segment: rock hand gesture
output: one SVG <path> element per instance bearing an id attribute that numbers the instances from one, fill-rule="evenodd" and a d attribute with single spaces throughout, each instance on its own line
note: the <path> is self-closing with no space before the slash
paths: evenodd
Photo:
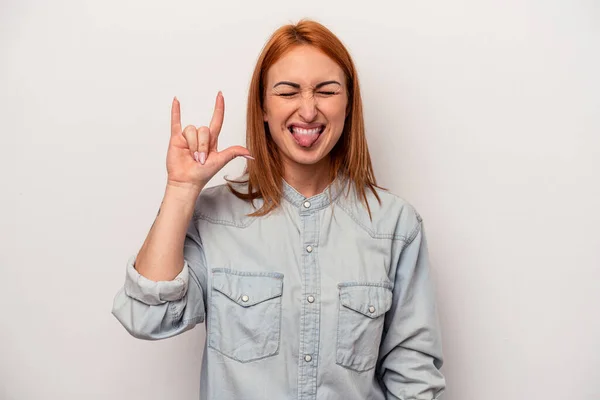
<path id="1" fill-rule="evenodd" d="M 216 173 L 220 170 L 230 161 L 239 156 L 252 159 L 247 148 L 240 146 L 233 146 L 218 152 L 218 139 L 224 119 L 224 98 L 220 91 L 216 98 L 214 112 L 209 126 L 202 126 L 197 128 L 193 125 L 187 125 L 182 131 L 180 105 L 176 97 L 173 100 L 171 114 L 171 136 L 167 156 L 168 185 L 177 186 L 192 186 L 201 190 Z"/>

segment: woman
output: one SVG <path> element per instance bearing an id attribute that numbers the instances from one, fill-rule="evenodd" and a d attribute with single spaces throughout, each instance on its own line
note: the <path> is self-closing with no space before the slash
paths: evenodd
<path id="1" fill-rule="evenodd" d="M 377 187 L 365 138 L 358 78 L 351 57 L 338 38 L 317 22 L 305 21 L 278 29 L 267 43 L 257 63 L 249 91 L 247 122 L 247 149 L 238 145 L 219 152 L 217 143 L 224 115 L 224 98 L 219 92 L 210 126 L 181 128 L 179 101 L 173 100 L 171 137 L 167 157 L 168 182 L 160 212 L 139 253 L 128 262 L 125 286 L 115 297 L 113 313 L 133 336 L 149 340 L 172 337 L 206 321 L 207 335 L 201 381 L 201 399 L 436 399 L 444 389 L 441 346 L 434 297 L 429 275 L 426 243 L 420 216 L 407 202 Z M 225 185 L 204 189 L 208 181 L 229 161 L 238 156 L 249 158 L 244 177 Z"/>

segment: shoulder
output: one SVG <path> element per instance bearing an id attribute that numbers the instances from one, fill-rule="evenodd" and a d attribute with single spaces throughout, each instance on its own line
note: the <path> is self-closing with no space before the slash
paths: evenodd
<path id="1" fill-rule="evenodd" d="M 203 190 L 196 201 L 194 213 L 194 218 L 198 220 L 204 220 L 211 223 L 234 226 L 242 228 L 250 224 L 254 218 L 247 216 L 256 210 L 250 201 L 241 199 L 235 195 L 227 184 L 221 184 Z M 240 193 L 247 193 L 247 184 L 241 183 L 232 183 L 231 186 Z M 260 206 L 260 200 L 256 200 L 255 204 Z"/>
<path id="2" fill-rule="evenodd" d="M 409 242 L 414 238 L 420 229 L 422 218 L 414 206 L 405 199 L 385 189 L 376 188 L 375 191 L 380 200 L 380 202 L 371 190 L 367 188 L 365 193 L 372 217 L 369 216 L 369 211 L 362 200 L 360 200 L 356 188 L 352 187 L 348 192 L 341 195 L 338 203 L 341 207 L 354 221 L 359 227 L 365 230 L 374 238 L 393 239 Z"/>

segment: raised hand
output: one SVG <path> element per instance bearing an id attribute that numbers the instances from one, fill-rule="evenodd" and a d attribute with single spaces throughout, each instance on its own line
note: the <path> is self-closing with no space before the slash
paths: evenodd
<path id="1" fill-rule="evenodd" d="M 202 189 L 214 175 L 230 161 L 239 156 L 252 159 L 247 148 L 240 146 L 232 146 L 221 151 L 217 149 L 219 136 L 224 118 L 224 98 L 220 91 L 216 98 L 214 112 L 209 127 L 203 126 L 197 128 L 193 125 L 187 125 L 182 131 L 180 109 L 180 103 L 175 97 L 173 100 L 171 114 L 171 136 L 167 156 L 168 185 L 176 186 L 193 186 Z"/>

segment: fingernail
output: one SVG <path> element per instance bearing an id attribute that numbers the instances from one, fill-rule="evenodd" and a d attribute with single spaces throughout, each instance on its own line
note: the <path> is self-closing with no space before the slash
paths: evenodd
<path id="1" fill-rule="evenodd" d="M 249 155 L 243 155 L 241 156 L 247 159 L 254 160 L 255 160 L 255 158 Z"/>
<path id="2" fill-rule="evenodd" d="M 206 154 L 205 152 L 201 152 L 199 156 L 199 160 L 202 165 L 204 165 L 206 160 Z"/>
<path id="3" fill-rule="evenodd" d="M 199 159 L 199 154 L 196 150 L 196 152 L 194 152 L 194 158 L 196 162 L 197 162 L 201 161 Z"/>
<path id="4" fill-rule="evenodd" d="M 222 96 L 222 91 L 219 91 L 218 94 L 218 96 Z"/>

